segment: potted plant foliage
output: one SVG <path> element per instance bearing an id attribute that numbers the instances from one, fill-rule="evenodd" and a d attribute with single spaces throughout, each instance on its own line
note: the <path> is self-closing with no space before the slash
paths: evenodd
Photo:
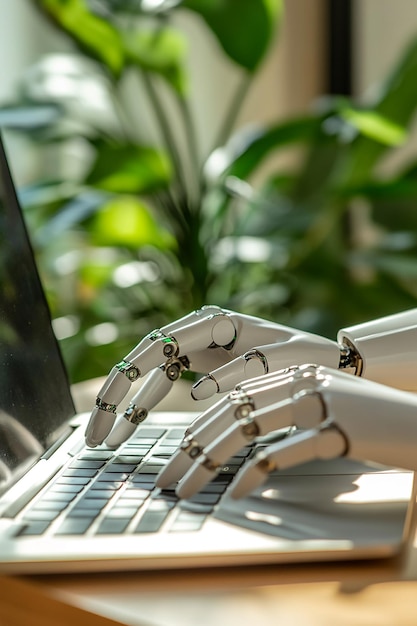
<path id="1" fill-rule="evenodd" d="M 147 332 L 210 302 L 333 337 L 337 327 L 416 305 L 416 221 L 417 168 L 414 162 L 386 176 L 381 168 L 385 158 L 406 141 L 416 106 L 417 40 L 412 42 L 372 101 L 359 103 L 343 97 L 324 98 L 303 115 L 260 128 L 234 128 L 242 100 L 268 51 L 268 47 L 283 17 L 281 0 L 37 0 L 32 4 L 71 41 L 77 56 L 44 58 L 22 78 L 18 99 L 0 110 L 0 124 L 30 135 L 45 159 L 57 160 L 68 142 L 81 148 L 77 175 L 55 174 L 21 190 L 56 325 L 73 382 L 104 373 Z M 176 17 L 186 12 L 203 22 L 207 36 L 214 37 L 226 61 L 234 63 L 242 76 L 233 99 L 224 108 L 222 119 L 209 150 L 202 149 L 201 136 L 190 102 L 192 91 L 187 70 L 188 41 Z M 132 117 L 124 93 L 125 78 L 134 75 L 138 102 L 146 101 L 158 133 L 151 141 L 141 114 Z M 297 158 L 271 172 L 262 167 L 270 156 L 291 146 L 298 147 Z M 60 81 L 67 89 L 53 90 Z"/>

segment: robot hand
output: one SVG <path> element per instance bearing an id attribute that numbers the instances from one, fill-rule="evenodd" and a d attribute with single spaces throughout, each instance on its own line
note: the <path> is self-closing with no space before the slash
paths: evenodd
<path id="1" fill-rule="evenodd" d="M 240 381 L 279 370 L 289 364 L 302 364 L 310 361 L 337 368 L 346 355 L 337 342 L 261 319 L 240 314 L 213 306 L 206 306 L 181 319 L 149 334 L 119 363 L 113 368 L 100 391 L 86 431 L 86 444 L 93 447 L 105 441 L 109 447 L 116 447 L 131 435 L 137 425 L 145 419 L 147 414 L 169 391 L 173 383 L 187 369 L 206 374 L 193 388 L 192 395 L 195 399 L 207 398 L 218 392 L 229 391 Z M 149 376 L 132 400 L 129 407 L 113 428 L 117 407 L 125 396 L 132 382 L 150 372 Z"/>
<path id="2" fill-rule="evenodd" d="M 305 365 L 294 367 L 254 380 L 244 382 L 214 407 L 200 416 L 189 428 L 182 444 L 159 475 L 157 485 L 163 488 L 179 480 L 177 491 L 179 497 L 188 498 L 201 489 L 234 454 L 260 436 L 281 432 L 281 440 L 267 446 L 245 465 L 234 480 L 231 493 L 232 497 L 241 497 L 260 485 L 271 471 L 287 468 L 314 459 L 327 459 L 345 456 L 353 459 L 413 470 L 417 470 L 417 399 L 416 395 L 321 366 Z"/>

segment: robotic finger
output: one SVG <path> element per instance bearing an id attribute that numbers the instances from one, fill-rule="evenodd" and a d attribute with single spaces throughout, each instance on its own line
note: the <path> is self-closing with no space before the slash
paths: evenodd
<path id="1" fill-rule="evenodd" d="M 187 429 L 184 439 L 180 447 L 174 454 L 158 476 L 157 485 L 162 488 L 166 487 L 180 479 L 202 453 L 206 445 L 220 436 L 233 424 L 248 417 L 255 408 L 255 400 L 259 395 L 261 407 L 264 403 L 272 402 L 272 396 L 276 401 L 281 394 L 283 398 L 289 393 L 285 390 L 279 391 L 277 386 L 281 383 L 286 384 L 292 381 L 294 374 L 298 373 L 298 368 L 288 368 L 280 372 L 271 374 L 244 382 L 232 392 L 194 420 Z M 269 389 L 273 395 L 267 395 Z"/>
<path id="2" fill-rule="evenodd" d="M 282 392 L 276 396 L 282 395 L 286 392 L 287 397 L 277 402 L 252 411 L 244 418 L 234 423 L 224 432 L 208 444 L 180 482 L 177 489 L 177 495 L 187 498 L 198 491 L 215 476 L 217 472 L 231 456 L 235 455 L 240 449 L 252 442 L 258 437 L 293 426 L 300 428 L 307 426 L 312 427 L 320 424 L 325 417 L 324 407 L 320 397 L 315 391 L 309 390 L 297 393 L 292 397 L 289 387 L 278 387 L 274 388 Z"/>
<path id="3" fill-rule="evenodd" d="M 139 424 L 145 420 L 149 411 L 155 407 L 168 393 L 172 387 L 173 383 L 173 379 L 166 375 L 166 368 L 162 366 L 151 372 L 146 380 L 139 390 L 133 397 L 128 407 L 122 416 L 120 416 L 105 442 L 108 447 L 114 449 L 116 448 L 133 434 Z"/>
<path id="4" fill-rule="evenodd" d="M 313 394 L 319 397 L 323 406 L 322 422 L 316 425 L 304 423 L 306 430 L 296 433 L 284 441 L 269 446 L 256 456 L 238 475 L 232 487 L 231 495 L 237 498 L 245 495 L 262 483 L 270 472 L 294 466 L 313 459 L 328 459 L 343 456 L 359 461 L 373 462 L 392 469 L 397 467 L 415 471 L 417 467 L 417 457 L 415 453 L 415 442 L 417 438 L 417 399 L 415 394 L 398 390 L 366 379 L 353 377 L 345 373 L 320 367 L 317 372 L 317 387 L 315 391 L 309 390 L 308 395 Z"/>
<path id="5" fill-rule="evenodd" d="M 306 333 L 301 332 L 271 344 L 255 347 L 241 356 L 211 372 L 201 379 L 193 386 L 192 395 L 195 399 L 200 400 L 208 398 L 216 393 L 230 390 L 241 381 L 264 375 L 270 372 L 277 372 L 289 364 L 300 365 L 307 363 L 317 363 L 335 368 L 339 368 L 341 357 L 340 346 L 332 341 Z"/>
<path id="6" fill-rule="evenodd" d="M 183 369 L 189 369 L 190 365 L 187 352 L 197 351 L 212 346 L 226 346 L 234 341 L 236 333 L 235 327 L 229 316 L 222 312 L 217 311 L 213 314 L 203 316 L 196 321 L 192 320 L 187 326 L 180 326 L 175 329 L 175 335 L 168 335 L 161 331 L 155 331 L 141 342 L 118 364 L 114 366 L 99 393 L 97 399 L 96 406 L 91 415 L 86 434 L 86 444 L 93 447 L 101 443 L 111 432 L 116 416 L 117 407 L 128 391 L 132 383 L 150 371 L 162 365 L 166 376 L 172 381 L 178 378 L 177 372 L 181 373 Z"/>
<path id="7" fill-rule="evenodd" d="M 237 476 L 231 488 L 230 495 L 235 498 L 243 497 L 265 482 L 269 473 L 297 465 L 315 459 L 327 459 L 336 458 L 345 454 L 347 445 L 344 435 L 334 425 L 298 432 L 285 440 L 272 445 L 257 454 L 242 470 Z"/>

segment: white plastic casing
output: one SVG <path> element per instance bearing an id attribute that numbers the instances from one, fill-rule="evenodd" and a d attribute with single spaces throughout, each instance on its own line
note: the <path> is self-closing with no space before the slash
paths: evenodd
<path id="1" fill-rule="evenodd" d="M 339 330 L 338 341 L 342 344 L 351 343 L 358 353 L 363 362 L 363 369 L 361 375 L 365 378 L 407 391 L 417 391 L 417 309 L 404 312 Z"/>

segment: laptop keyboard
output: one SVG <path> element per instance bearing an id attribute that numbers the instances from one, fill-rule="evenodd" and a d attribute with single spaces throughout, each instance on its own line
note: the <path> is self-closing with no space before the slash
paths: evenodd
<path id="1" fill-rule="evenodd" d="M 175 494 L 175 485 L 167 489 L 155 488 L 156 476 L 183 439 L 183 428 L 142 427 L 139 432 L 114 452 L 103 446 L 93 449 L 84 448 L 23 513 L 21 520 L 23 524 L 18 535 L 27 536 L 109 535 L 154 533 L 163 529 L 168 532 L 195 531 L 199 530 L 218 504 L 231 481 L 252 450 L 251 446 L 242 449 L 224 465 L 214 479 L 200 492 L 187 500 L 179 500 Z"/>

